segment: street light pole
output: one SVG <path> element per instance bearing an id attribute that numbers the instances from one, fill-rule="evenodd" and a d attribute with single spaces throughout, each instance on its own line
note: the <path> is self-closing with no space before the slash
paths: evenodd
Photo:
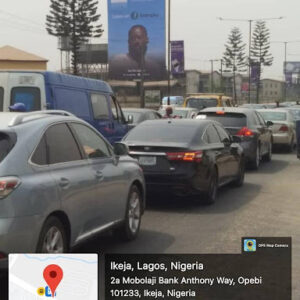
<path id="1" fill-rule="evenodd" d="M 171 2 L 172 1 L 168 0 L 168 101 L 167 101 L 169 106 L 170 104 L 170 85 L 171 67 L 171 39 L 170 35 L 171 31 Z"/>
<path id="2" fill-rule="evenodd" d="M 248 57 L 249 62 L 248 73 L 249 82 L 247 83 L 249 84 L 248 91 L 248 101 L 250 104 L 251 100 L 251 46 L 252 28 L 252 23 L 254 22 L 261 21 L 276 20 L 280 20 L 284 18 L 284 17 L 280 16 L 282 17 L 272 18 L 268 18 L 250 19 L 237 19 L 225 18 L 219 17 L 218 19 L 221 21 L 243 22 L 248 22 L 249 24 L 249 50 Z"/>

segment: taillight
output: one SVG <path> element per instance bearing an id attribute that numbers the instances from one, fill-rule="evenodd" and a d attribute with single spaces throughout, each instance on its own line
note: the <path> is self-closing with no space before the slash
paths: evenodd
<path id="1" fill-rule="evenodd" d="M 0 259 L 2 259 L 6 258 L 6 255 L 4 253 L 0 252 Z"/>
<path id="2" fill-rule="evenodd" d="M 253 131 L 252 131 L 248 128 L 246 127 L 242 127 L 244 128 L 240 129 L 236 135 L 241 136 L 252 136 L 254 135 Z"/>
<path id="3" fill-rule="evenodd" d="M 279 131 L 286 132 L 289 130 L 288 127 L 289 126 L 283 125 L 279 128 Z"/>
<path id="4" fill-rule="evenodd" d="M 203 152 L 201 151 L 190 151 L 188 152 L 170 152 L 166 153 L 168 160 L 175 161 L 184 161 L 197 162 L 201 162 L 202 160 Z"/>
<path id="5" fill-rule="evenodd" d="M 19 178 L 15 177 L 0 177 L 0 199 L 2 199 L 4 198 L 12 192 L 20 183 L 21 182 Z"/>

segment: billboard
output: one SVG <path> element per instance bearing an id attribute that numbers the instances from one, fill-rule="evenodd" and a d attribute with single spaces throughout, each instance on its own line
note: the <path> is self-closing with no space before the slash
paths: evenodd
<path id="1" fill-rule="evenodd" d="M 252 63 L 251 66 L 251 83 L 253 84 L 257 84 L 259 78 L 260 68 L 260 64 L 258 63 Z"/>
<path id="2" fill-rule="evenodd" d="M 284 64 L 284 73 L 300 73 L 300 62 L 287 62 L 285 63 Z"/>
<path id="3" fill-rule="evenodd" d="M 184 41 L 171 41 L 171 65 L 172 69 L 171 70 L 173 75 L 175 76 L 184 74 Z"/>
<path id="4" fill-rule="evenodd" d="M 165 1 L 159 0 L 108 0 L 108 44 L 109 66 L 109 78 L 120 80 L 138 80 L 142 77 L 146 80 L 162 80 L 166 73 L 165 62 L 166 52 L 165 23 Z"/>

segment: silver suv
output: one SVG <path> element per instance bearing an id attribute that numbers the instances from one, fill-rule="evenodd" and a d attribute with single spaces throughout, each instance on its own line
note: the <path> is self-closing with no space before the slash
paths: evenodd
<path id="1" fill-rule="evenodd" d="M 60 111 L 41 111 L 29 113 L 0 113 L 0 266 L 7 267 L 7 253 L 57 253 L 66 252 L 69 248 L 106 229 L 115 227 L 121 238 L 129 240 L 134 239 L 138 234 L 145 205 L 145 187 L 143 173 L 137 162 L 127 155 L 127 149 L 124 144 L 118 143 L 113 147 L 95 129 L 85 122 L 66 112 Z"/>

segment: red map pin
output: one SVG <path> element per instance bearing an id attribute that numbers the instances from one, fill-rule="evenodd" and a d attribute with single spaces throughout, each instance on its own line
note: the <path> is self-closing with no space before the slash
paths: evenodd
<path id="1" fill-rule="evenodd" d="M 58 265 L 52 264 L 50 265 L 49 265 L 44 269 L 43 276 L 46 282 L 50 288 L 52 295 L 53 298 L 56 290 L 56 289 L 63 277 L 63 271 Z"/>

